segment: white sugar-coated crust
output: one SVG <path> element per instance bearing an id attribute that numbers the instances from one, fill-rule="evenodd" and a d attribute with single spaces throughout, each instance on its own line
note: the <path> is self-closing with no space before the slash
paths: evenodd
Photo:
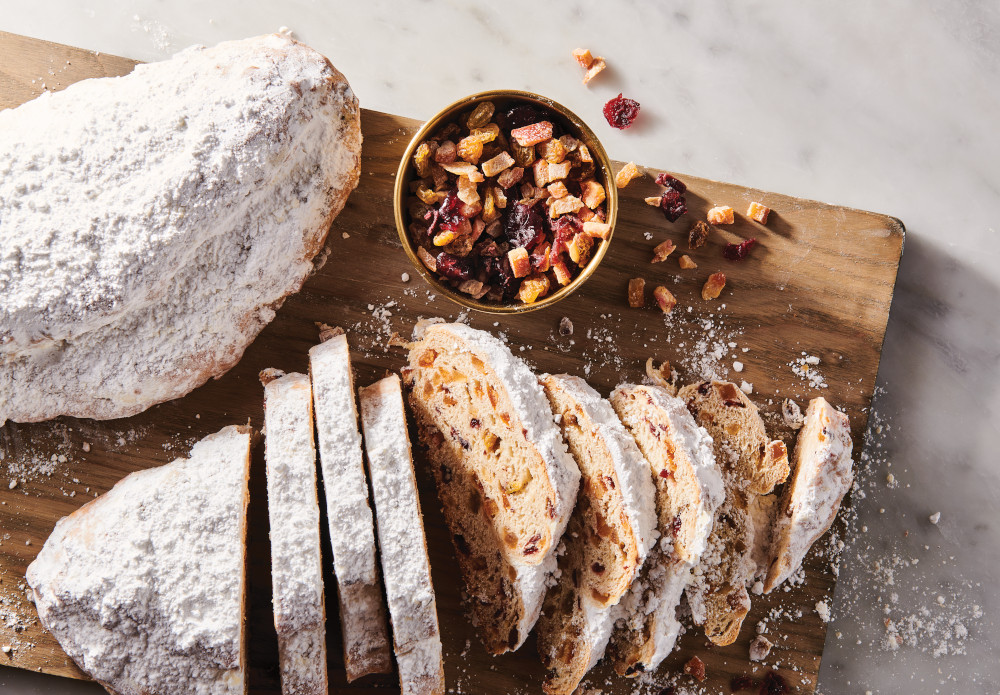
<path id="1" fill-rule="evenodd" d="M 771 560 L 764 586 L 766 593 L 778 586 L 797 570 L 812 544 L 829 529 L 835 518 L 843 498 L 853 483 L 852 441 L 848 416 L 834 408 L 822 397 L 810 401 L 802 428 L 799 433 L 794 454 L 794 476 L 784 492 L 776 513 L 772 536 Z"/>
<path id="2" fill-rule="evenodd" d="M 269 381 L 265 386 L 265 444 L 274 618 L 278 641 L 282 691 L 284 695 L 325 695 L 327 689 L 325 611 L 320 542 L 320 524 L 316 477 L 316 455 L 313 433 L 312 398 L 309 378 L 303 374 L 293 373 Z"/>
<path id="3" fill-rule="evenodd" d="M 564 398 L 580 409 L 593 428 L 592 435 L 600 439 L 610 457 L 610 463 L 617 480 L 615 490 L 620 496 L 631 528 L 637 539 L 637 562 L 630 577 L 637 576 L 657 536 L 656 530 L 655 489 L 651 479 L 649 464 L 639 450 L 634 440 L 624 427 L 608 401 L 582 379 L 571 375 L 544 375 L 540 380 L 547 389 L 557 389 Z M 574 626 L 582 632 L 574 641 L 577 648 L 587 650 L 587 663 L 584 673 L 594 667 L 604 654 L 613 629 L 615 608 L 621 598 L 617 596 L 606 605 L 601 605 L 585 592 L 578 592 L 581 608 L 582 624 Z M 567 693 L 575 689 L 577 684 L 564 683 Z M 569 581 L 565 569 L 561 581 Z M 581 539 L 567 539 L 567 543 L 585 540 Z M 550 642 L 555 643 L 563 641 L 555 638 Z"/>
<path id="4" fill-rule="evenodd" d="M 652 652 L 644 663 L 645 671 L 655 669 L 672 650 L 680 631 L 680 625 L 676 617 L 676 609 L 684 590 L 692 580 L 692 571 L 705 551 L 713 526 L 714 517 L 725 496 L 722 476 L 714 454 L 712 438 L 703 427 L 698 426 L 682 401 L 662 387 L 625 384 L 618 387 L 611 398 L 639 389 L 650 399 L 646 409 L 669 421 L 672 445 L 683 452 L 690 463 L 698 486 L 697 507 L 694 511 L 695 525 L 686 562 L 676 557 L 669 541 L 670 529 L 660 528 L 661 540 L 647 560 L 647 569 L 640 581 L 634 582 L 628 595 L 620 604 L 615 619 L 622 619 L 627 630 L 641 629 L 646 617 L 652 614 Z"/>
<path id="5" fill-rule="evenodd" d="M 445 690 L 441 644 L 434 591 L 432 583 L 421 509 L 413 466 L 399 377 L 392 375 L 359 390 L 362 424 L 374 499 L 382 569 L 393 630 L 393 639 L 403 695 L 443 695 Z"/>
<path id="6" fill-rule="evenodd" d="M 104 419 L 136 414 L 154 404 L 180 396 L 232 367 L 288 295 L 298 290 L 311 271 L 332 222 L 358 181 L 361 142 L 358 103 L 345 78 L 321 54 L 281 34 L 188 49 L 167 61 L 137 66 L 129 76 L 85 80 L 0 113 L 0 420 L 37 421 L 63 415 Z"/>
<path id="7" fill-rule="evenodd" d="M 543 391 L 536 377 L 524 361 L 514 356 L 506 345 L 491 334 L 460 323 L 429 325 L 424 330 L 424 339 L 430 339 L 437 332 L 449 333 L 489 367 L 506 390 L 516 415 L 526 431 L 526 438 L 534 445 L 544 461 L 546 472 L 556 496 L 555 515 L 551 522 L 553 530 L 549 553 L 553 552 L 565 528 L 575 504 L 580 480 L 580 471 L 567 448 Z M 513 554 L 509 559 L 516 564 L 526 559 L 523 555 Z M 534 560 L 537 556 L 526 558 L 541 563 L 547 556 Z"/>
<path id="8" fill-rule="evenodd" d="M 59 521 L 26 575 L 41 622 L 78 666 L 111 691 L 123 695 L 239 695 L 245 692 L 245 663 L 243 643 L 245 531 L 251 431 L 246 427 L 227 427 L 195 444 L 188 458 L 128 475 L 106 493 Z"/>
<path id="9" fill-rule="evenodd" d="M 391 673 L 391 653 L 377 562 L 373 518 L 368 499 L 368 487 L 364 469 L 362 439 L 359 431 L 347 335 L 340 334 L 310 349 L 310 369 L 318 444 L 335 572 L 337 580 L 345 666 L 349 682 L 368 673 Z"/>

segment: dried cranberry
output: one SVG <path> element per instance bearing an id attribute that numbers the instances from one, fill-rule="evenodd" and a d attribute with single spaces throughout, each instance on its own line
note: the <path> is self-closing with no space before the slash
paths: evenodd
<path id="1" fill-rule="evenodd" d="M 504 128 L 509 131 L 539 122 L 545 120 L 551 120 L 546 112 L 530 105 L 524 104 L 519 104 L 509 109 L 504 116 Z"/>
<path id="2" fill-rule="evenodd" d="M 531 250 L 543 241 L 544 237 L 545 225 L 543 218 L 534 208 L 521 203 L 516 203 L 505 218 L 504 230 L 511 244 L 516 247 L 522 247 Z"/>
<path id="3" fill-rule="evenodd" d="M 640 109 L 640 105 L 637 101 L 623 97 L 621 93 L 618 96 L 608 101 L 603 108 L 604 115 L 608 123 L 613 127 L 620 129 L 625 129 L 631 126 L 638 114 Z"/>
<path id="4" fill-rule="evenodd" d="M 759 683 L 749 676 L 745 675 L 743 676 L 738 676 L 733 678 L 730 683 L 730 689 L 733 693 L 752 689 L 759 685 Z"/>
<path id="5" fill-rule="evenodd" d="M 697 392 L 701 395 L 706 395 L 711 387 L 711 382 L 705 381 L 700 384 L 697 388 Z"/>
<path id="6" fill-rule="evenodd" d="M 541 539 L 540 534 L 536 533 L 529 539 L 522 551 L 524 555 L 531 555 L 539 551 L 538 543 Z"/>
<path id="7" fill-rule="evenodd" d="M 481 425 L 481 421 L 476 418 L 472 418 L 470 421 L 470 426 L 475 429 L 478 429 Z"/>
<path id="8" fill-rule="evenodd" d="M 678 535 L 682 527 L 682 519 L 680 515 L 676 515 L 672 521 L 671 526 L 671 532 L 673 537 L 676 538 Z"/>
<path id="9" fill-rule="evenodd" d="M 520 281 L 515 277 L 508 256 L 504 256 L 497 260 L 499 264 L 498 270 L 493 283 L 501 292 L 505 301 L 511 300 L 517 293 L 520 286 Z"/>
<path id="10" fill-rule="evenodd" d="M 724 257 L 733 261 L 740 261 L 746 258 L 750 250 L 757 242 L 756 238 L 749 238 L 738 244 L 732 243 L 728 243 L 723 250 Z"/>
<path id="11" fill-rule="evenodd" d="M 759 695 L 785 695 L 791 691 L 787 682 L 784 678 L 774 671 L 770 671 L 764 678 L 759 691 Z"/>
<path id="12" fill-rule="evenodd" d="M 657 185 L 669 187 L 674 189 L 681 193 L 686 193 L 686 184 L 675 177 L 666 173 L 662 172 L 656 176 L 655 182 Z"/>
<path id="13" fill-rule="evenodd" d="M 441 203 L 438 209 L 440 217 L 440 225 L 442 229 L 449 231 L 454 231 L 466 218 L 461 214 L 462 202 L 458 197 L 457 190 L 453 189 L 448 193 L 446 197 Z"/>
<path id="14" fill-rule="evenodd" d="M 467 257 L 463 258 L 454 256 L 445 252 L 441 252 L 437 257 L 437 271 L 446 278 L 454 280 L 462 281 L 471 279 L 473 274 L 473 264 L 471 259 Z"/>
<path id="15" fill-rule="evenodd" d="M 667 221 L 674 222 L 687 212 L 686 202 L 682 196 L 676 202 L 667 202 L 667 193 L 665 192 L 661 198 L 661 208 Z"/>

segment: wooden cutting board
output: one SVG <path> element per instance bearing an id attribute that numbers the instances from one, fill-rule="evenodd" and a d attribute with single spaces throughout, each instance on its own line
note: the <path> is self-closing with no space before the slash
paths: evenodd
<path id="1" fill-rule="evenodd" d="M 513 350 L 539 370 L 584 375 L 604 394 L 624 380 L 640 380 L 647 356 L 670 360 L 687 382 L 711 370 L 749 384 L 773 434 L 793 445 L 793 433 L 781 425 L 780 404 L 788 396 L 804 404 L 820 394 L 849 413 L 855 442 L 862 442 L 905 232 L 900 221 L 890 217 L 687 176 L 689 214 L 673 225 L 642 199 L 659 193 L 650 174 L 622 191 L 620 215 L 612 247 L 600 268 L 582 289 L 553 308 L 500 319 L 476 313 L 465 317 L 473 326 L 504 334 Z M 401 152 L 419 125 L 418 121 L 365 110 L 361 183 L 330 230 L 328 262 L 297 294 L 289 299 L 231 372 L 184 397 L 128 419 L 104 422 L 67 418 L 31 425 L 8 423 L 0 432 L 0 644 L 13 646 L 0 663 L 75 678 L 85 677 L 39 625 L 32 605 L 24 597 L 24 572 L 57 521 L 128 474 L 185 455 L 194 441 L 231 423 L 262 424 L 262 391 L 256 375 L 265 366 L 304 372 L 317 321 L 347 327 L 361 385 L 404 365 L 404 352 L 387 346 L 392 331 L 407 336 L 418 317 L 458 317 L 458 307 L 431 292 L 409 265 L 397 239 L 391 201 L 393 178 Z M 707 663 L 706 693 L 726 692 L 733 676 L 763 675 L 768 668 L 751 665 L 746 654 L 758 621 L 767 620 L 767 635 L 776 645 L 768 661 L 799 693 L 814 693 L 826 630 L 814 607 L 822 600 L 832 603 L 835 578 L 829 557 L 815 548 L 805 562 L 805 584 L 757 599 L 736 643 L 726 648 L 712 647 L 698 631 L 690 630 L 650 684 L 615 678 L 601 665 L 589 681 L 606 693 L 655 692 L 694 654 Z M 448 685 L 457 692 L 493 693 L 540 692 L 540 668 L 533 639 L 514 655 L 487 657 L 462 611 L 456 563 L 422 453 L 416 451 L 416 461 L 446 656 Z M 0 32 L 0 110 L 85 78 L 127 74 L 135 61 Z M 252 692 L 278 693 L 275 637 L 271 621 L 267 523 L 261 449 L 257 447 L 251 484 L 248 618 Z M 714 234 L 706 247 L 689 252 L 699 268 L 680 271 L 675 258 L 687 249 L 686 232 L 714 204 L 729 204 L 738 212 L 736 224 Z M 332 691 L 373 692 L 397 687 L 395 676 L 371 677 L 347 687 L 342 666 L 337 620 L 328 621 Z M 680 302 L 666 320 L 657 308 L 627 309 L 627 279 L 642 275 L 650 288 L 664 283 Z M 760 242 L 745 262 L 733 263 L 720 256 L 724 243 L 752 236 Z M 707 276 L 720 269 L 728 275 L 728 285 L 719 300 L 703 302 L 699 291 Z M 741 215 L 750 201 L 760 201 L 774 209 L 766 228 Z M 682 248 L 663 264 L 650 265 L 652 246 L 669 237 Z M 568 317 L 576 328 L 570 337 L 558 334 L 560 318 Z M 821 358 L 805 372 L 794 364 L 808 355 Z M 335 591 L 327 589 L 328 614 L 336 616 Z"/>

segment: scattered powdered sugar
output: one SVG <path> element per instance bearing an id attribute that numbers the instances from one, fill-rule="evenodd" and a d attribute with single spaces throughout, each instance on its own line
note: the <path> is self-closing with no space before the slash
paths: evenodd
<path id="1" fill-rule="evenodd" d="M 820 357 L 809 355 L 805 352 L 801 352 L 802 356 L 796 358 L 787 364 L 792 368 L 793 373 L 798 376 L 804 381 L 808 382 L 812 388 L 820 388 L 824 389 L 829 387 L 825 379 L 816 366 L 820 364 Z"/>

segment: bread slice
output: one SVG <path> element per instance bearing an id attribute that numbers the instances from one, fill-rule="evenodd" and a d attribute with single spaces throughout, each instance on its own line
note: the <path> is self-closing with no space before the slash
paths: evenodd
<path id="1" fill-rule="evenodd" d="M 433 324 L 410 346 L 409 367 L 403 372 L 422 442 L 427 446 L 438 489 L 468 593 L 471 611 L 487 649 L 495 655 L 520 647 L 541 611 L 545 578 L 557 568 L 554 551 L 573 509 L 579 484 L 579 468 L 568 453 L 541 386 L 529 368 L 495 337 L 462 324 Z"/>
<path id="2" fill-rule="evenodd" d="M 537 628 L 539 653 L 548 672 L 543 688 L 550 695 L 571 695 L 585 675 L 603 655 L 614 625 L 613 610 L 638 574 L 656 537 L 655 491 L 647 462 L 607 401 L 581 378 L 568 375 L 547 375 L 540 380 L 570 450 L 582 473 L 577 505 L 564 537 L 566 551 L 559 561 L 560 580 L 547 594 Z"/>
<path id="3" fill-rule="evenodd" d="M 726 499 L 718 511 L 708 547 L 695 572 L 695 580 L 686 591 L 695 624 L 703 626 L 707 637 L 715 644 L 727 645 L 735 641 L 751 605 L 747 586 L 757 572 L 753 557 L 754 527 L 750 510 L 753 496 L 768 493 L 786 478 L 789 470 L 786 447 L 780 440 L 770 441 L 756 407 L 736 385 L 729 382 L 705 381 L 683 387 L 678 394 L 699 424 L 705 427 L 713 439 L 716 456 L 721 465 L 726 488 Z"/>
<path id="4" fill-rule="evenodd" d="M 796 571 L 812 544 L 830 528 L 845 495 L 853 483 L 852 441 L 848 416 L 835 409 L 822 397 L 810 401 L 802 428 L 799 432 L 794 454 L 794 475 L 791 482 L 784 490 L 775 519 L 770 563 L 764 585 L 764 592 L 770 592 Z"/>
<path id="5" fill-rule="evenodd" d="M 648 472 L 656 487 L 656 502 L 660 539 L 644 566 L 639 578 L 619 605 L 617 615 L 620 619 L 609 651 L 618 674 L 633 676 L 655 669 L 673 648 L 680 630 L 676 609 L 684 589 L 691 580 L 691 572 L 705 550 L 716 510 L 723 500 L 723 483 L 713 452 L 711 439 L 703 428 L 698 427 L 682 402 L 661 386 L 643 386 L 626 384 L 616 389 L 610 396 L 612 406 L 648 462 Z"/>
<path id="6" fill-rule="evenodd" d="M 375 506 L 382 567 L 392 626 L 395 651 L 403 695 L 443 695 L 445 688 L 441 644 L 435 598 L 432 582 L 420 503 L 412 460 L 399 378 L 393 374 L 360 391 L 361 416 Z"/>
<path id="7" fill-rule="evenodd" d="M 373 519 L 368 497 L 368 486 L 365 471 L 347 336 L 342 331 L 309 350 L 310 369 L 318 445 L 335 572 L 337 579 L 344 661 L 348 682 L 371 673 L 389 673 L 393 670 L 381 580 L 378 569 Z"/>
<path id="8" fill-rule="evenodd" d="M 283 375 L 277 370 L 266 370 L 260 374 L 265 393 L 265 444 L 274 618 L 278 641 L 281 683 L 283 695 L 313 695 L 327 692 L 327 671 L 324 592 L 321 561 L 319 508 L 317 491 L 312 398 L 309 377 L 298 373 Z"/>
<path id="9" fill-rule="evenodd" d="M 43 421 L 59 415 L 104 419 L 128 416 L 184 394 L 234 366 L 286 297 L 299 289 L 312 270 L 332 223 L 359 179 L 361 138 L 358 102 L 344 77 L 318 52 L 282 34 L 190 48 L 163 62 L 140 64 L 127 76 L 84 80 L 0 114 L 0 421 Z"/>
<path id="10" fill-rule="evenodd" d="M 228 695 L 246 693 L 245 604 L 246 513 L 252 432 L 249 427 L 230 426 L 196 443 L 188 458 L 128 475 L 107 492 L 60 520 L 25 575 L 41 622 L 75 663 L 109 691 L 121 695 L 173 695 L 180 692 Z"/>

